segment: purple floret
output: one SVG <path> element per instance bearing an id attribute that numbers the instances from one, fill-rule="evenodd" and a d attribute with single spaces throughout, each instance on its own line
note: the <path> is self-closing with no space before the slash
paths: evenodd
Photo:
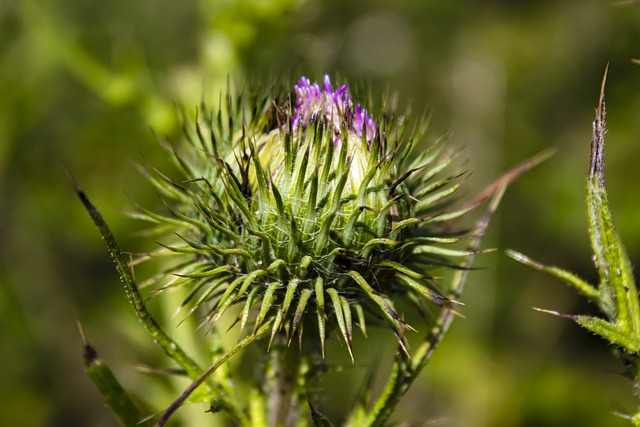
<path id="1" fill-rule="evenodd" d="M 308 78 L 302 77 L 294 88 L 297 98 L 295 115 L 292 120 L 293 128 L 296 133 L 301 129 L 306 130 L 311 122 L 320 119 L 333 131 L 334 141 L 338 146 L 341 142 L 341 135 L 343 127 L 354 133 L 361 138 L 364 130 L 366 140 L 370 143 L 376 136 L 376 123 L 369 115 L 368 111 L 358 104 L 353 108 L 353 102 L 345 84 L 334 91 L 329 76 L 324 75 L 324 90 L 316 83 L 312 84 Z"/>
<path id="2" fill-rule="evenodd" d="M 364 129 L 366 133 L 366 139 L 369 143 L 375 137 L 376 133 L 376 126 L 374 120 L 370 117 L 368 112 L 366 109 L 362 108 L 360 104 L 357 104 L 353 121 L 354 128 L 357 134 L 361 137 Z"/>

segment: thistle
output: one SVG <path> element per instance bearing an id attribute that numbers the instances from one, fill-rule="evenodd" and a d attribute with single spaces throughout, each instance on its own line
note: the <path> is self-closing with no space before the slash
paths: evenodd
<path id="1" fill-rule="evenodd" d="M 186 155 L 172 154 L 183 176 L 175 181 L 160 175 L 150 177 L 167 200 L 170 217 L 145 211 L 136 216 L 178 228 L 176 243 L 161 243 L 163 249 L 151 256 L 180 255 L 184 261 L 170 273 L 175 277 L 161 289 L 187 285 L 191 292 L 183 304 L 192 312 L 202 310 L 208 322 L 214 323 L 234 305 L 240 305 L 239 328 L 257 330 L 262 324 L 270 323 L 270 341 L 282 332 L 289 343 L 296 334 L 301 341 L 303 332 L 315 335 L 324 354 L 325 337 L 337 328 L 350 354 L 355 323 L 366 336 L 366 324 L 382 319 L 406 351 L 405 330 L 411 329 L 395 305 L 398 300 L 423 310 L 427 302 L 449 307 L 453 302 L 438 291 L 428 271 L 434 266 L 451 265 L 450 258 L 469 256 L 469 252 L 444 247 L 459 241 L 461 230 L 445 231 L 438 225 L 464 214 L 466 210 L 444 211 L 458 185 L 455 175 L 436 176 L 451 162 L 434 147 L 414 147 L 422 135 L 422 127 L 409 136 L 406 124 L 392 111 L 385 111 L 381 121 L 375 121 L 366 109 L 353 101 L 345 84 L 334 90 L 327 75 L 321 87 L 303 77 L 294 88 L 295 108 L 289 108 L 287 97 L 228 97 L 223 108 L 212 112 L 205 106 L 186 132 L 191 145 Z"/>
<path id="2" fill-rule="evenodd" d="M 442 144 L 423 145 L 426 120 L 412 121 L 396 112 L 394 105 L 383 101 L 373 114 L 353 100 L 346 84 L 334 89 L 327 75 L 321 86 L 302 77 L 291 93 L 246 92 L 236 96 L 230 91 L 214 110 L 203 104 L 194 120 L 185 122 L 186 144 L 177 149 L 163 143 L 180 176 L 173 179 L 151 167 L 144 171 L 163 199 L 168 211 L 163 214 L 141 208 L 133 216 L 153 223 L 162 237 L 159 250 L 142 255 L 132 263 L 125 257 L 99 212 L 78 187 L 77 193 L 105 239 L 137 316 L 156 342 L 193 382 L 165 412 L 156 426 L 162 426 L 184 402 L 208 402 L 238 425 L 321 425 L 332 425 L 310 402 L 328 338 L 335 334 L 343 341 L 353 361 L 352 339 L 357 326 L 366 337 L 368 325 L 385 326 L 398 342 L 398 352 L 383 392 L 374 402 L 364 397 L 353 407 L 346 426 L 381 426 L 426 364 L 451 323 L 472 262 L 489 221 L 508 183 L 546 157 L 541 155 L 511 170 L 471 201 L 454 208 L 455 196 L 462 174 L 447 172 L 454 156 Z M 210 331 L 212 367 L 203 370 L 150 316 L 130 267 L 153 258 L 171 266 L 142 285 L 155 287 L 151 296 L 182 287 L 187 293 L 179 308 L 185 316 L 196 315 Z M 230 358 L 265 335 L 268 339 L 269 361 L 262 370 L 263 378 L 239 393 L 238 377 L 227 364 Z M 223 316 L 244 332 L 238 344 L 226 350 L 219 345 L 220 321 Z M 96 383 L 109 402 L 126 399 L 113 375 L 100 375 Z M 486 212 L 469 231 L 459 225 L 463 216 L 487 199 L 492 199 Z M 112 406 L 120 419 L 136 419 L 135 404 Z M 438 283 L 433 274 L 444 268 L 454 269 L 448 287 Z M 423 329 L 417 348 L 410 353 L 406 333 Z M 404 319 L 407 310 L 419 314 L 415 328 Z M 98 353 L 87 344 L 93 356 L 87 370 L 94 372 Z M 300 350 L 288 349 L 295 337 Z M 455 245 L 464 239 L 466 246 Z"/>

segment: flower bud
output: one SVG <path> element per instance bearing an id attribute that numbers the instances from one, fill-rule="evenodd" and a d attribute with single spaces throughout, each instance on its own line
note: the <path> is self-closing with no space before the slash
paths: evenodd
<path id="1" fill-rule="evenodd" d="M 178 255 L 184 258 L 166 287 L 187 286 L 191 291 L 183 305 L 202 310 L 213 323 L 233 306 L 241 306 L 238 322 L 243 329 L 250 325 L 254 331 L 268 321 L 271 325 L 271 340 L 283 333 L 289 343 L 296 334 L 314 335 L 324 355 L 325 336 L 337 328 L 351 352 L 354 324 L 366 335 L 366 323 L 382 319 L 404 347 L 404 330 L 411 329 L 396 306 L 415 307 L 424 313 L 425 301 L 445 306 L 452 303 L 438 291 L 429 273 L 434 266 L 453 265 L 449 258 L 469 254 L 443 246 L 457 242 L 461 232 L 444 232 L 438 224 L 464 213 L 443 210 L 458 186 L 453 176 L 439 177 L 450 161 L 434 147 L 417 147 L 423 132 L 407 135 L 406 120 L 391 110 L 378 112 L 385 121 L 376 121 L 367 109 L 353 101 L 346 84 L 334 89 L 327 75 L 321 87 L 303 76 L 293 90 L 294 107 L 272 95 L 227 97 L 226 104 L 213 113 L 205 108 L 186 133 L 190 142 L 186 156 L 175 155 L 176 163 L 184 174 L 183 180 L 152 178 L 167 198 L 171 216 L 146 213 L 149 219 L 183 229 L 176 244 L 165 244 L 161 255 Z"/>

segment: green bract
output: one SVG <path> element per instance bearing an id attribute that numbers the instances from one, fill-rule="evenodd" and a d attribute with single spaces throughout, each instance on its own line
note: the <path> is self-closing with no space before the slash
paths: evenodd
<path id="1" fill-rule="evenodd" d="M 366 325 L 371 321 L 388 325 L 406 352 L 404 333 L 408 326 L 397 303 L 425 311 L 425 302 L 448 306 L 453 303 L 438 291 L 429 274 L 431 267 L 456 265 L 448 259 L 471 253 L 445 247 L 458 241 L 462 231 L 444 231 L 441 223 L 464 214 L 467 210 L 447 211 L 451 196 L 459 186 L 454 175 L 441 175 L 451 161 L 438 146 L 423 147 L 423 124 L 410 124 L 387 105 L 382 104 L 377 122 L 358 104 L 354 104 L 345 84 L 334 91 L 326 75 L 323 89 L 304 78 L 295 86 L 293 106 L 289 95 L 228 95 L 218 108 L 203 107 L 193 122 L 184 127 L 189 144 L 177 151 L 169 150 L 183 177 L 173 180 L 160 173 L 149 174 L 170 208 L 167 216 L 144 210 L 138 216 L 175 229 L 177 238 L 151 256 L 177 255 L 182 257 L 163 289 L 184 285 L 190 292 L 183 305 L 206 316 L 207 321 L 215 322 L 235 304 L 241 307 L 238 317 L 240 328 L 256 329 L 269 322 L 272 340 L 282 332 L 289 342 L 298 333 L 302 346 L 302 334 L 315 336 L 324 351 L 325 337 L 337 327 L 350 352 L 354 324 L 366 335 Z"/>

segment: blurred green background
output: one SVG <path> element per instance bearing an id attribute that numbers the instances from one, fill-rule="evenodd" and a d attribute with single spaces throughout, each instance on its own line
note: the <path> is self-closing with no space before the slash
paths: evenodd
<path id="1" fill-rule="evenodd" d="M 603 0 L 488 1 L 354 0 L 349 2 L 312 0 L 146 0 L 111 2 L 80 0 L 1 0 L 0 5 L 0 343 L 0 426 L 110 426 L 117 425 L 84 373 L 76 318 L 81 321 L 92 343 L 129 388 L 151 381 L 131 367 L 137 363 L 152 363 L 159 353 L 134 317 L 102 241 L 77 200 L 63 170 L 67 168 L 102 211 L 125 249 L 148 250 L 154 244 L 135 235 L 139 224 L 118 212 L 132 207 L 130 198 L 152 207 L 160 203 L 133 164 L 142 160 L 160 166 L 165 162 L 151 130 L 177 141 L 180 134 L 175 105 L 194 106 L 202 97 L 214 101 L 230 76 L 239 81 L 288 77 L 293 85 L 300 73 L 318 79 L 327 71 L 351 79 L 387 84 L 403 102 L 433 109 L 432 138 L 452 129 L 451 145 L 463 147 L 468 168 L 473 171 L 468 187 L 470 193 L 516 163 L 550 147 L 558 151 L 555 156 L 516 182 L 509 190 L 484 244 L 499 250 L 480 257 L 464 297 L 466 319 L 458 319 L 433 360 L 397 411 L 396 420 L 425 420 L 431 425 L 482 427 L 587 426 L 623 426 L 628 424 L 611 413 L 634 410 L 630 387 L 606 344 L 565 320 L 534 312 L 532 306 L 572 313 L 591 313 L 595 310 L 559 282 L 507 259 L 502 250 L 512 247 L 544 262 L 562 265 L 594 283 L 584 204 L 584 191 L 593 116 L 604 68 L 610 64 L 607 88 L 608 115 L 607 183 L 617 225 L 633 261 L 640 262 L 640 67 L 631 60 L 640 57 L 640 5 L 625 5 Z M 337 418 L 349 400 L 330 393 L 323 405 L 329 414 Z M 382 344 L 370 339 L 361 351 L 377 352 Z"/>

